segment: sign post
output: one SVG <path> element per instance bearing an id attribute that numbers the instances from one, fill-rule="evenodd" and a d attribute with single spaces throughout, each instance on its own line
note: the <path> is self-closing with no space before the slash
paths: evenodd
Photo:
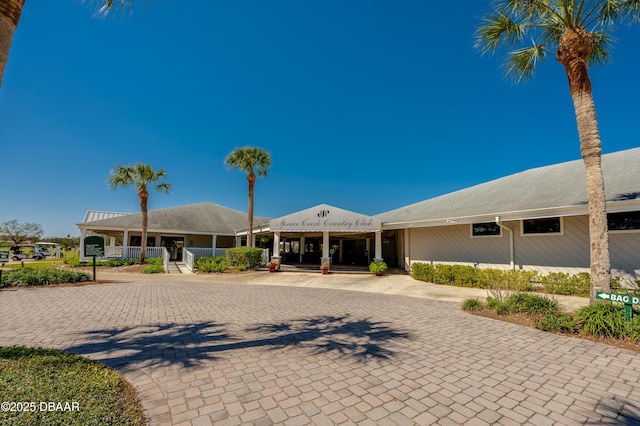
<path id="1" fill-rule="evenodd" d="M 104 238 L 99 236 L 91 236 L 84 239 L 84 255 L 93 257 L 93 281 L 96 281 L 96 256 L 103 257 L 104 255 Z"/>
<path id="2" fill-rule="evenodd" d="M 640 305 L 640 296 L 636 296 L 629 294 L 619 294 L 603 292 L 596 292 L 596 299 L 622 303 L 624 304 L 624 308 L 627 321 L 631 321 L 633 317 L 633 305 Z"/>
<path id="3" fill-rule="evenodd" d="M 0 250 L 0 263 L 2 264 L 0 268 L 0 286 L 1 288 L 2 272 L 5 263 L 6 264 L 9 260 L 9 258 L 10 252 L 5 250 Z"/>

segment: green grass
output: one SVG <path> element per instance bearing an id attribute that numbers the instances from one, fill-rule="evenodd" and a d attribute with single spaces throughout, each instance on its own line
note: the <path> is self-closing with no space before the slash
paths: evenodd
<path id="1" fill-rule="evenodd" d="M 50 259 L 52 260 L 47 259 L 47 260 L 38 261 L 34 261 L 24 262 L 24 268 L 55 268 L 59 266 L 64 264 L 63 259 Z M 5 264 L 4 267 L 6 269 L 15 269 L 23 267 L 21 263 L 12 263 L 10 264 Z"/>
<path id="2" fill-rule="evenodd" d="M 15 402 L 14 409 L 23 408 L 22 412 L 0 410 L 0 424 L 8 426 L 41 425 L 61 426 L 70 425 L 144 425 L 143 411 L 136 394 L 135 389 L 116 372 L 98 363 L 74 354 L 69 354 L 56 350 L 13 346 L 0 348 L 0 389 L 2 389 L 2 401 Z M 62 409 L 68 401 L 70 410 L 66 411 L 48 411 L 49 406 L 48 402 L 61 403 Z M 26 410 L 24 404 L 18 406 L 18 402 L 27 402 Z"/>

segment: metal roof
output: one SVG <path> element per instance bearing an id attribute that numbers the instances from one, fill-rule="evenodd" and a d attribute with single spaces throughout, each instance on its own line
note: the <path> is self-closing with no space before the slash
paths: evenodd
<path id="1" fill-rule="evenodd" d="M 88 210 L 85 215 L 84 220 L 83 218 L 83 223 L 92 222 L 100 220 L 107 219 L 115 217 L 123 216 L 131 214 L 131 213 L 112 212 L 92 210 Z"/>
<path id="2" fill-rule="evenodd" d="M 500 216 L 515 212 L 528 213 L 532 217 L 544 217 L 544 212 L 559 208 L 574 207 L 573 212 L 585 210 L 583 214 L 587 214 L 587 197 L 585 168 L 582 159 L 528 170 L 485 183 L 440 196 L 387 212 L 375 216 L 385 224 L 433 221 L 484 216 Z M 640 200 L 640 147 L 608 154 L 602 156 L 602 165 L 608 202 L 635 200 Z"/>

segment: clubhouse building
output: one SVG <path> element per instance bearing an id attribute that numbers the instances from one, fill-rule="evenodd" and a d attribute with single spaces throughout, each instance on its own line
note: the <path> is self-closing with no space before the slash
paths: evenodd
<path id="1" fill-rule="evenodd" d="M 410 271 L 412 262 L 463 264 L 484 268 L 536 270 L 544 274 L 555 271 L 570 273 L 589 272 L 589 241 L 586 178 L 582 159 L 525 171 L 373 216 L 366 215 L 322 204 L 278 218 L 254 217 L 253 246 L 265 248 L 265 261 L 274 260 L 285 265 L 318 265 L 329 263 L 332 267 L 367 266 L 371 261 L 383 260 L 390 266 Z M 147 245 L 150 251 L 167 251 L 172 259 L 187 259 L 204 255 L 221 255 L 226 248 L 247 244 L 247 214 L 212 203 L 205 202 L 149 212 Z M 605 155 L 602 159 L 607 204 L 612 274 L 628 279 L 640 279 L 640 147 Z M 140 246 L 141 230 L 141 214 L 88 211 L 80 227 L 82 240 L 89 235 L 104 235 L 108 244 L 107 256 L 133 256 Z"/>

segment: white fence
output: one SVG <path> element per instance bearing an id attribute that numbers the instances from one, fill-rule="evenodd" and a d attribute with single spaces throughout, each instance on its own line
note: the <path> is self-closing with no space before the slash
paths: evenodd
<path id="1" fill-rule="evenodd" d="M 132 259 L 137 259 L 140 255 L 141 247 L 121 246 L 105 246 L 105 258 Z M 163 247 L 146 247 L 146 258 L 162 258 L 166 249 Z"/>
<path id="2" fill-rule="evenodd" d="M 228 249 L 222 248 L 189 248 L 183 250 L 183 261 L 189 270 L 192 271 L 194 270 L 194 263 L 195 259 L 203 257 L 215 257 L 219 256 L 223 257 L 226 256 L 226 250 Z M 262 261 L 263 264 L 268 264 L 270 260 L 269 257 L 269 250 L 263 250 Z"/>
<path id="3" fill-rule="evenodd" d="M 189 248 L 183 250 L 183 261 L 189 270 L 193 271 L 194 267 L 194 263 L 195 259 L 203 257 L 216 257 L 218 256 L 225 257 L 227 249 L 223 248 Z"/>

